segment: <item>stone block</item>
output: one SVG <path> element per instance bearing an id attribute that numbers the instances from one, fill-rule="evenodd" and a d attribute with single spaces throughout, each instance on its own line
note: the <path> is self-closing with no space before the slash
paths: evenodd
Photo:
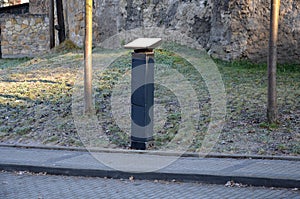
<path id="1" fill-rule="evenodd" d="M 11 19 L 11 24 L 13 25 L 17 24 L 17 20 L 15 19 Z"/>
<path id="2" fill-rule="evenodd" d="M 12 24 L 12 22 L 11 21 L 7 21 L 5 24 L 8 29 Z"/>
<path id="3" fill-rule="evenodd" d="M 83 13 L 80 13 L 75 16 L 75 20 L 80 21 L 81 21 L 85 18 L 84 17 Z"/>
<path id="4" fill-rule="evenodd" d="M 34 21 L 36 21 L 36 24 L 42 23 L 44 21 L 42 20 L 44 19 L 38 18 Z"/>
<path id="5" fill-rule="evenodd" d="M 46 40 L 46 36 L 45 35 L 41 35 L 40 34 L 39 39 L 43 41 L 44 40 Z"/>
<path id="6" fill-rule="evenodd" d="M 26 18 L 23 22 L 23 24 L 28 25 L 29 25 L 29 23 L 27 19 Z"/>
<path id="7" fill-rule="evenodd" d="M 9 50 L 7 49 L 2 49 L 2 54 L 9 54 Z"/>
<path id="8" fill-rule="evenodd" d="M 1 43 L 2 49 L 5 45 L 6 47 L 9 43 L 6 41 L 1 41 Z"/>
<path id="9" fill-rule="evenodd" d="M 21 28 L 24 29 L 28 28 L 28 25 L 27 24 L 23 24 L 22 23 Z"/>

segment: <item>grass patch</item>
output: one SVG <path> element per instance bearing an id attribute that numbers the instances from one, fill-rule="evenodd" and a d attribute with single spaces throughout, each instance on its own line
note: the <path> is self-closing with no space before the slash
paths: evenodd
<path id="1" fill-rule="evenodd" d="M 42 143 L 69 146 L 83 146 L 76 129 L 72 115 L 72 98 L 74 86 L 77 79 L 76 75 L 82 67 L 83 55 L 69 47 L 53 53 L 32 59 L 0 59 L 1 68 L 0 81 L 0 133 L 1 142 L 12 142 L 22 137 L 23 141 L 32 140 Z M 267 66 L 263 64 L 254 64 L 246 61 L 226 62 L 215 60 L 223 80 L 227 96 L 227 108 L 226 123 L 212 152 L 254 154 L 281 155 L 300 155 L 300 111 L 300 65 L 279 65 L 277 78 L 278 92 L 279 124 L 270 124 L 266 123 L 267 81 Z M 111 104 L 113 91 L 122 93 L 123 90 L 113 90 L 120 84 L 130 90 L 130 83 L 126 82 L 126 78 L 130 80 L 131 54 L 127 54 L 119 58 L 104 71 L 94 70 L 95 107 L 98 120 L 109 140 L 116 148 L 128 148 L 130 141 L 130 130 L 128 115 L 124 114 L 126 131 L 119 126 L 113 116 Z M 210 96 L 206 84 L 201 75 L 188 61 L 168 49 L 162 48 L 155 51 L 156 64 L 158 72 L 168 77 L 172 70 L 176 70 L 189 82 L 196 94 L 199 104 L 200 114 L 193 118 L 195 131 L 194 130 L 190 151 L 196 151 L 202 146 L 211 118 L 211 111 Z M 182 112 L 179 100 L 171 89 L 155 83 L 155 102 L 163 116 L 155 115 L 158 120 L 155 128 L 154 143 L 153 149 L 163 149 L 178 133 L 182 119 Z M 94 55 L 105 56 L 106 51 L 97 48 L 93 50 Z M 183 89 L 181 82 L 176 82 L 175 86 Z M 178 147 L 185 139 L 179 138 Z M 100 135 L 95 142 L 102 142 Z M 95 69 L 99 63 L 96 59 L 95 64 Z M 174 45 L 174 48 L 185 48 Z M 65 50 L 72 51 L 65 54 Z M 203 56 L 207 55 L 203 51 Z"/>
<path id="2" fill-rule="evenodd" d="M 67 39 L 68 40 L 66 40 L 59 45 L 54 48 L 53 51 L 56 53 L 61 53 L 72 52 L 81 50 L 83 50 L 72 41 Z"/>
<path id="3" fill-rule="evenodd" d="M 19 135 L 23 136 L 21 135 L 26 135 L 27 134 L 31 131 L 31 127 L 29 126 L 26 126 L 22 127 L 17 127 L 12 131 L 16 134 Z"/>
<path id="4" fill-rule="evenodd" d="M 33 58 L 21 58 L 15 59 L 7 58 L 3 58 L 1 59 L 0 60 L 0 69 L 3 69 L 12 68 L 24 63 L 27 62 Z"/>

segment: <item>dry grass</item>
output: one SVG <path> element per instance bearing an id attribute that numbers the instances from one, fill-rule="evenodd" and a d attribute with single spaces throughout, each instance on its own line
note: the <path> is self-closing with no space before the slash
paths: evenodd
<path id="1" fill-rule="evenodd" d="M 56 53 L 34 59 L 10 60 L 0 60 L 0 138 L 2 143 L 42 144 L 70 146 L 79 146 L 83 145 L 77 132 L 72 114 L 72 97 L 77 74 L 82 68 L 83 55 L 77 52 L 69 53 Z M 267 124 L 266 119 L 266 99 L 267 81 L 265 65 L 255 65 L 245 62 L 228 63 L 216 61 L 224 82 L 227 96 L 227 108 L 226 123 L 212 152 L 249 154 L 286 155 L 300 155 L 300 65 L 279 66 L 278 81 L 279 124 Z M 105 71 L 95 72 L 94 86 L 95 90 L 95 109 L 98 120 L 113 147 L 118 148 L 128 148 L 129 144 L 128 126 L 127 133 L 118 126 L 111 113 L 111 100 L 112 92 L 116 85 L 130 76 L 130 53 L 116 61 Z M 168 66 L 180 72 L 191 84 L 197 95 L 201 112 L 199 119 L 195 119 L 195 129 L 194 138 L 189 151 L 196 151 L 202 144 L 210 119 L 210 96 L 205 83 L 200 74 L 185 60 L 169 51 L 156 50 L 156 63 L 167 66 L 161 70 L 168 71 Z M 156 120 L 154 149 L 161 149 L 178 133 L 182 117 L 179 102 L 175 95 L 169 89 L 156 84 L 155 99 L 156 104 L 166 111 Z M 98 49 L 93 53 L 105 56 L 104 51 Z"/>

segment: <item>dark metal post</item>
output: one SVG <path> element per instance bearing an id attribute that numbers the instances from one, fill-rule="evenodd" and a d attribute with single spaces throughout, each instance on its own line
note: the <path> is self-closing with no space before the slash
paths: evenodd
<path id="1" fill-rule="evenodd" d="M 132 65 L 131 88 L 131 149 L 145 150 L 149 141 L 153 140 L 153 130 L 154 122 L 153 124 L 154 115 L 153 111 L 154 99 L 154 54 L 153 49 L 159 45 L 162 39 L 159 38 L 139 38 L 130 43 L 124 46 L 128 49 L 134 49 L 134 53 L 132 53 Z"/>
<path id="2" fill-rule="evenodd" d="M 146 144 L 153 139 L 153 116 L 154 94 L 154 54 L 152 50 L 149 51 L 145 50 L 139 50 L 132 53 L 132 68 L 131 91 L 132 89 L 131 98 L 131 148 L 135 149 L 144 150 L 146 149 Z"/>

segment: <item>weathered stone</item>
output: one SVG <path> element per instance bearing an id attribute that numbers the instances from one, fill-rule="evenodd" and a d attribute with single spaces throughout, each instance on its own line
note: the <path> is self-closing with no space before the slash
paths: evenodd
<path id="1" fill-rule="evenodd" d="M 78 35 L 80 30 L 81 29 L 79 25 L 76 25 L 74 31 L 76 35 Z"/>
<path id="2" fill-rule="evenodd" d="M 1 41 L 1 45 L 6 46 L 9 44 L 8 42 L 4 40 L 5 41 Z"/>
<path id="3" fill-rule="evenodd" d="M 41 40 L 46 40 L 46 36 L 42 35 L 40 35 L 39 38 Z"/>
<path id="4" fill-rule="evenodd" d="M 41 23 L 44 21 L 40 18 L 37 18 L 35 21 L 36 24 Z"/>
<path id="5" fill-rule="evenodd" d="M 213 56 L 224 60 L 243 59 L 248 59 L 258 62 L 266 62 L 266 58 L 268 44 L 270 16 L 270 0 L 260 2 L 245 0 L 209 0 L 187 1 L 174 0 L 170 1 L 160 1 L 154 0 L 150 1 L 140 0 L 99 0 L 94 2 L 93 35 L 93 41 L 95 45 L 99 45 L 118 34 L 123 37 L 118 38 L 118 41 L 128 41 L 140 37 L 146 36 L 153 37 L 160 37 L 165 40 L 177 42 L 186 45 L 197 47 L 201 46 L 207 50 Z M 4 19 L 0 19 L 3 40 L 8 42 L 11 49 L 15 45 L 10 41 L 13 35 L 17 34 L 18 46 L 21 42 L 32 46 L 37 45 L 34 49 L 35 54 L 43 45 L 45 49 L 49 48 L 47 42 L 49 26 L 48 9 L 48 0 L 30 0 L 30 12 L 37 15 L 33 15 L 14 17 L 8 17 Z M 279 29 L 278 52 L 278 57 L 280 62 L 300 62 L 298 46 L 300 39 L 300 11 L 300 2 L 291 0 L 285 0 L 281 4 Z M 84 37 L 84 2 L 75 0 L 63 0 L 65 19 L 67 37 L 71 39 L 78 45 L 82 46 Z M 4 45 L 2 49 L 6 48 Z"/>
<path id="6" fill-rule="evenodd" d="M 9 54 L 9 53 L 8 49 L 2 49 L 2 54 Z"/>
<path id="7" fill-rule="evenodd" d="M 84 17 L 83 13 L 79 13 L 79 14 L 75 16 L 75 20 L 78 21 L 82 21 Z"/>
<path id="8" fill-rule="evenodd" d="M 28 15 L 20 16 L 9 15 L 4 20 L 6 29 L 1 29 L 1 43 L 2 55 L 6 57 L 23 56 L 35 55 L 39 53 L 48 49 L 49 47 L 48 42 L 41 42 L 47 40 L 47 36 L 46 38 L 48 27 L 47 23 L 46 25 L 43 20 L 38 24 L 32 23 L 42 19 L 41 16 L 32 15 Z M 5 27 L 2 23 L 2 18 L 0 21 L 1 27 Z M 34 48 L 35 45 L 38 48 Z"/>
<path id="9" fill-rule="evenodd" d="M 31 18 L 30 22 L 30 26 L 34 26 L 35 25 L 35 21 L 34 18 Z"/>
<path id="10" fill-rule="evenodd" d="M 17 24 L 17 20 L 15 19 L 13 19 L 9 22 L 12 22 L 10 23 L 14 25 Z"/>
<path id="11" fill-rule="evenodd" d="M 28 25 L 24 24 L 22 24 L 21 27 L 23 29 L 28 28 Z"/>
<path id="12" fill-rule="evenodd" d="M 17 35 L 13 35 L 12 38 L 12 39 L 15 43 L 18 39 L 18 36 Z"/>
<path id="13" fill-rule="evenodd" d="M 30 0 L 29 3 L 29 12 L 32 14 L 47 14 L 48 12 L 49 4 L 49 0 Z"/>
<path id="14" fill-rule="evenodd" d="M 10 27 L 12 24 L 12 22 L 11 21 L 7 21 L 6 23 L 6 27 Z"/>
<path id="15" fill-rule="evenodd" d="M 13 32 L 11 31 L 7 31 L 7 37 L 9 37 L 13 35 Z"/>

